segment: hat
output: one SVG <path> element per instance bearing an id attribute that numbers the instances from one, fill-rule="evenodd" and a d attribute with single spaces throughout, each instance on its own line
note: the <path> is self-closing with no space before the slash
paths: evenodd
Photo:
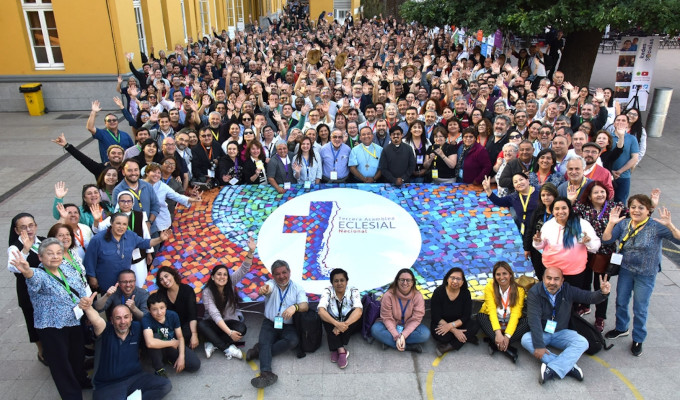
<path id="1" fill-rule="evenodd" d="M 347 52 L 343 52 L 337 55 L 334 62 L 334 64 L 335 68 L 339 70 L 343 68 L 345 64 L 348 54 Z"/>
<path id="2" fill-rule="evenodd" d="M 582 144 L 582 149 L 586 148 L 587 147 L 593 147 L 597 149 L 599 151 L 603 150 L 602 149 L 600 145 L 594 142 L 588 142 L 583 145 Z"/>
<path id="3" fill-rule="evenodd" d="M 313 65 L 317 64 L 320 60 L 321 56 L 321 51 L 317 49 L 312 49 L 307 52 L 307 60 L 309 64 Z"/>
<path id="4" fill-rule="evenodd" d="M 416 69 L 414 65 L 413 64 L 409 64 L 405 66 L 404 65 L 401 69 L 405 72 L 405 71 L 410 68 L 414 70 L 415 73 L 416 71 Z"/>

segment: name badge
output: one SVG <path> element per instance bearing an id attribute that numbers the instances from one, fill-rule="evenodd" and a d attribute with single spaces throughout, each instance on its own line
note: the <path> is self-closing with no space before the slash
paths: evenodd
<path id="1" fill-rule="evenodd" d="M 85 286 L 85 297 L 90 297 L 92 294 L 93 293 L 91 289 L 87 283 Z"/>
<path id="2" fill-rule="evenodd" d="M 290 190 L 291 186 L 291 183 L 289 182 L 284 182 L 284 189 L 286 190 Z"/>
<path id="3" fill-rule="evenodd" d="M 257 169 L 264 170 L 264 165 L 262 161 L 261 160 L 257 160 L 255 163 Z"/>
<path id="4" fill-rule="evenodd" d="M 555 332 L 557 323 L 553 320 L 548 320 L 547 322 L 546 320 L 546 325 L 544 331 L 548 333 L 552 334 Z"/>
<path id="5" fill-rule="evenodd" d="M 236 178 L 232 178 L 229 182 L 230 185 L 236 185 L 238 183 L 238 179 Z"/>
<path id="6" fill-rule="evenodd" d="M 282 316 L 276 316 L 274 319 L 274 328 L 277 329 L 283 329 L 283 322 L 284 320 Z"/>
<path id="7" fill-rule="evenodd" d="M 207 176 L 211 178 L 214 178 L 215 176 L 215 171 L 211 169 L 210 168 L 207 172 Z"/>
<path id="8" fill-rule="evenodd" d="M 311 183 L 313 182 L 309 181 L 305 181 L 304 184 L 304 188 L 306 189 L 310 189 L 311 187 Z"/>
<path id="9" fill-rule="evenodd" d="M 84 315 L 84 311 L 78 306 L 76 305 L 73 309 L 73 310 L 76 320 L 80 320 L 83 316 Z"/>
<path id="10" fill-rule="evenodd" d="M 432 178 L 434 179 L 438 179 L 438 170 L 434 169 L 430 172 L 432 172 Z"/>
<path id="11" fill-rule="evenodd" d="M 337 171 L 331 171 L 330 174 L 330 180 L 337 180 L 338 178 Z"/>
<path id="12" fill-rule="evenodd" d="M 418 164 L 423 164 L 424 162 L 424 157 L 423 155 L 419 155 L 416 157 L 417 163 Z"/>
<path id="13" fill-rule="evenodd" d="M 613 253 L 611 256 L 610 263 L 617 265 L 621 265 L 622 259 L 622 254 L 620 253 Z"/>
<path id="14" fill-rule="evenodd" d="M 399 324 L 399 325 L 396 326 L 396 329 L 399 334 L 401 334 L 403 332 L 404 328 L 404 326 Z"/>

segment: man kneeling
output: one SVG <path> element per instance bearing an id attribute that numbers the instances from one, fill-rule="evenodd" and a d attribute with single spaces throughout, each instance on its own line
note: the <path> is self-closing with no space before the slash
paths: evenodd
<path id="1" fill-rule="evenodd" d="M 611 287 L 609 282 L 600 276 L 600 291 L 590 292 L 571 286 L 564 281 L 562 271 L 556 268 L 546 268 L 542 283 L 534 285 L 529 291 L 527 298 L 529 331 L 522 338 L 522 346 L 542 362 L 539 383 L 543 383 L 558 376 L 562 379 L 568 375 L 582 381 L 583 373 L 576 363 L 589 346 L 588 341 L 575 331 L 568 329 L 573 303 L 592 304 L 600 303 L 608 297 Z M 547 349 L 548 345 L 563 350 L 558 356 Z"/>

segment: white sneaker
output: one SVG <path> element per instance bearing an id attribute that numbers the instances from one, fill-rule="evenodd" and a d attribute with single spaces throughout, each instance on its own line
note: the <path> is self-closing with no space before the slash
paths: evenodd
<path id="1" fill-rule="evenodd" d="M 215 349 L 214 345 L 210 342 L 206 342 L 204 343 L 204 347 L 206 358 L 208 358 L 209 359 L 213 353 L 214 353 Z"/>
<path id="2" fill-rule="evenodd" d="M 241 359 L 243 358 L 243 355 L 241 351 L 236 346 L 232 344 L 224 351 L 225 355 L 228 359 L 234 358 Z"/>

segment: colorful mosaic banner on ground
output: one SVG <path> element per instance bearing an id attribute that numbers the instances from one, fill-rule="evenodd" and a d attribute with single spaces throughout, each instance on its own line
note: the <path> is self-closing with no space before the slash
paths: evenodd
<path id="1" fill-rule="evenodd" d="M 156 259 L 153 275 L 159 265 L 171 265 L 178 269 L 182 278 L 200 293 L 213 266 L 223 263 L 236 271 L 244 257 L 249 234 L 255 233 L 259 240 L 253 268 L 237 286 L 244 302 L 261 301 L 256 289 L 270 278 L 267 267 L 276 259 L 285 259 L 291 266 L 291 278 L 303 284 L 308 293 L 318 294 L 323 287 L 329 286 L 328 275 L 331 269 L 340 267 L 348 271 L 350 285 L 365 291 L 383 292 L 400 268 L 412 267 L 417 279 L 417 287 L 428 299 L 450 267 L 458 266 L 464 269 L 474 297 L 480 298 L 494 263 L 501 260 L 508 261 L 517 274 L 533 275 L 533 267 L 523 256 L 521 238 L 509 213 L 493 205 L 482 191 L 467 185 L 406 185 L 401 188 L 379 184 L 319 185 L 307 190 L 296 186 L 282 195 L 269 186 L 238 186 L 205 193 L 204 202 L 187 209 L 179 207 L 173 228 L 174 236 L 161 250 Z M 147 286 L 151 292 L 157 287 L 151 274 Z"/>

